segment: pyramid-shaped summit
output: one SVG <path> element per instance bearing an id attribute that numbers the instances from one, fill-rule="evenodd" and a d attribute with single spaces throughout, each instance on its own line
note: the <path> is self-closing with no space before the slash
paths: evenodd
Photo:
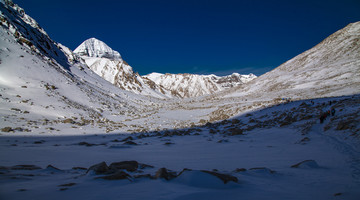
<path id="1" fill-rule="evenodd" d="M 81 56 L 95 57 L 112 59 L 115 60 L 121 60 L 121 56 L 120 53 L 112 49 L 102 41 L 95 38 L 91 38 L 86 40 L 75 49 L 74 52 L 75 53 Z"/>

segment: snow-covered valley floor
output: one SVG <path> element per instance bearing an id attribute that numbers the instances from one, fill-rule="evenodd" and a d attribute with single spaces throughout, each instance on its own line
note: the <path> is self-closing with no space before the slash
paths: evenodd
<path id="1" fill-rule="evenodd" d="M 278 105 L 217 123 L 188 129 L 134 134 L 103 134 L 80 136 L 41 136 L 37 135 L 16 137 L 9 134 L 0 136 L 0 192 L 0 199 L 155 199 L 327 199 L 360 199 L 360 175 L 359 126 L 360 95 L 345 97 L 299 101 Z M 335 114 L 326 118 L 324 123 L 320 124 L 318 115 L 332 108 L 336 110 Z M 115 163 L 122 161 L 137 161 L 126 163 Z M 242 127 L 240 132 L 236 127 Z"/>

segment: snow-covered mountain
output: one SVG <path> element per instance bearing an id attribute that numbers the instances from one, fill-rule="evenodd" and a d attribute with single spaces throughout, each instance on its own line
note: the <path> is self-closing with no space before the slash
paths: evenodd
<path id="1" fill-rule="evenodd" d="M 152 96 L 160 98 L 174 97 L 171 92 L 160 86 L 155 84 L 154 82 L 146 78 L 141 77 L 138 73 L 135 73 L 130 65 L 123 60 L 118 52 L 113 50 L 107 45 L 103 42 L 95 38 L 90 38 L 78 46 L 74 51 L 74 53 L 82 58 L 90 69 L 103 78 L 121 89 L 133 92 L 137 94 Z"/>
<path id="2" fill-rule="evenodd" d="M 237 73 L 232 74 L 227 76 L 205 75 L 187 74 L 170 74 L 152 73 L 143 77 L 148 78 L 153 81 L 157 84 L 171 91 L 178 93 L 182 97 L 196 97 L 204 95 L 213 94 L 220 91 L 240 85 L 249 82 L 257 77 L 253 74 L 245 75 L 241 75 Z"/>
<path id="3" fill-rule="evenodd" d="M 107 58 L 113 60 L 122 60 L 119 52 L 115 51 L 103 42 L 95 38 L 91 38 L 85 41 L 74 50 L 74 53 L 76 53 L 81 56 L 92 57 Z"/>

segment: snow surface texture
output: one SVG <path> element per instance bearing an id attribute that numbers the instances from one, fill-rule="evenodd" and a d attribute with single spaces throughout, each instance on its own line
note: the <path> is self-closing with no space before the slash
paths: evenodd
<path id="1" fill-rule="evenodd" d="M 195 97 L 212 94 L 230 88 L 246 83 L 256 78 L 254 74 L 245 75 L 241 75 L 237 73 L 232 74 L 227 76 L 205 75 L 187 74 L 171 74 L 151 73 L 151 74 L 144 76 L 155 82 L 156 84 L 160 85 L 169 90 L 178 93 L 182 97 Z"/>
<path id="2" fill-rule="evenodd" d="M 360 23 L 354 23 L 337 32 L 312 49 L 296 57 L 270 72 L 249 82 L 209 96 L 182 99 L 178 98 L 163 99 L 122 89 L 105 80 L 91 69 L 86 62 L 96 62 L 103 59 L 125 66 L 124 61 L 100 57 L 90 57 L 86 61 L 66 47 L 50 39 L 44 30 L 18 6 L 7 0 L 2 0 L 0 4 L 0 156 L 0 199 L 48 199 L 50 195 L 55 199 L 219 199 L 359 199 L 360 192 L 359 134 L 360 130 L 359 59 Z M 118 166 L 120 161 L 137 161 L 137 165 Z M 332 109 L 336 112 L 327 116 L 321 124 L 318 118 Z M 124 67 L 127 72 L 133 69 Z M 105 161 L 102 165 L 94 165 Z"/>

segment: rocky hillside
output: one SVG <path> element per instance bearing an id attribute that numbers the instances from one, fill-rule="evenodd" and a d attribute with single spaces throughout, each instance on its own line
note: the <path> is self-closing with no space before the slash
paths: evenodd
<path id="1" fill-rule="evenodd" d="M 217 92 L 225 90 L 248 82 L 256 78 L 254 74 L 245 75 L 241 75 L 237 73 L 232 74 L 227 76 L 205 75 L 187 74 L 170 74 L 152 73 L 143 77 L 148 78 L 153 81 L 157 84 L 173 92 L 173 93 L 177 93 L 182 97 L 196 97 L 204 95 L 213 94 Z"/>
<path id="2" fill-rule="evenodd" d="M 335 96 L 358 94 L 360 90 L 360 21 L 349 25 L 331 35 L 316 46 L 286 62 L 273 70 L 261 76 L 255 80 L 247 84 L 221 94 L 218 96 L 236 97 L 269 99 L 278 98 L 285 98 L 302 99 Z"/>

